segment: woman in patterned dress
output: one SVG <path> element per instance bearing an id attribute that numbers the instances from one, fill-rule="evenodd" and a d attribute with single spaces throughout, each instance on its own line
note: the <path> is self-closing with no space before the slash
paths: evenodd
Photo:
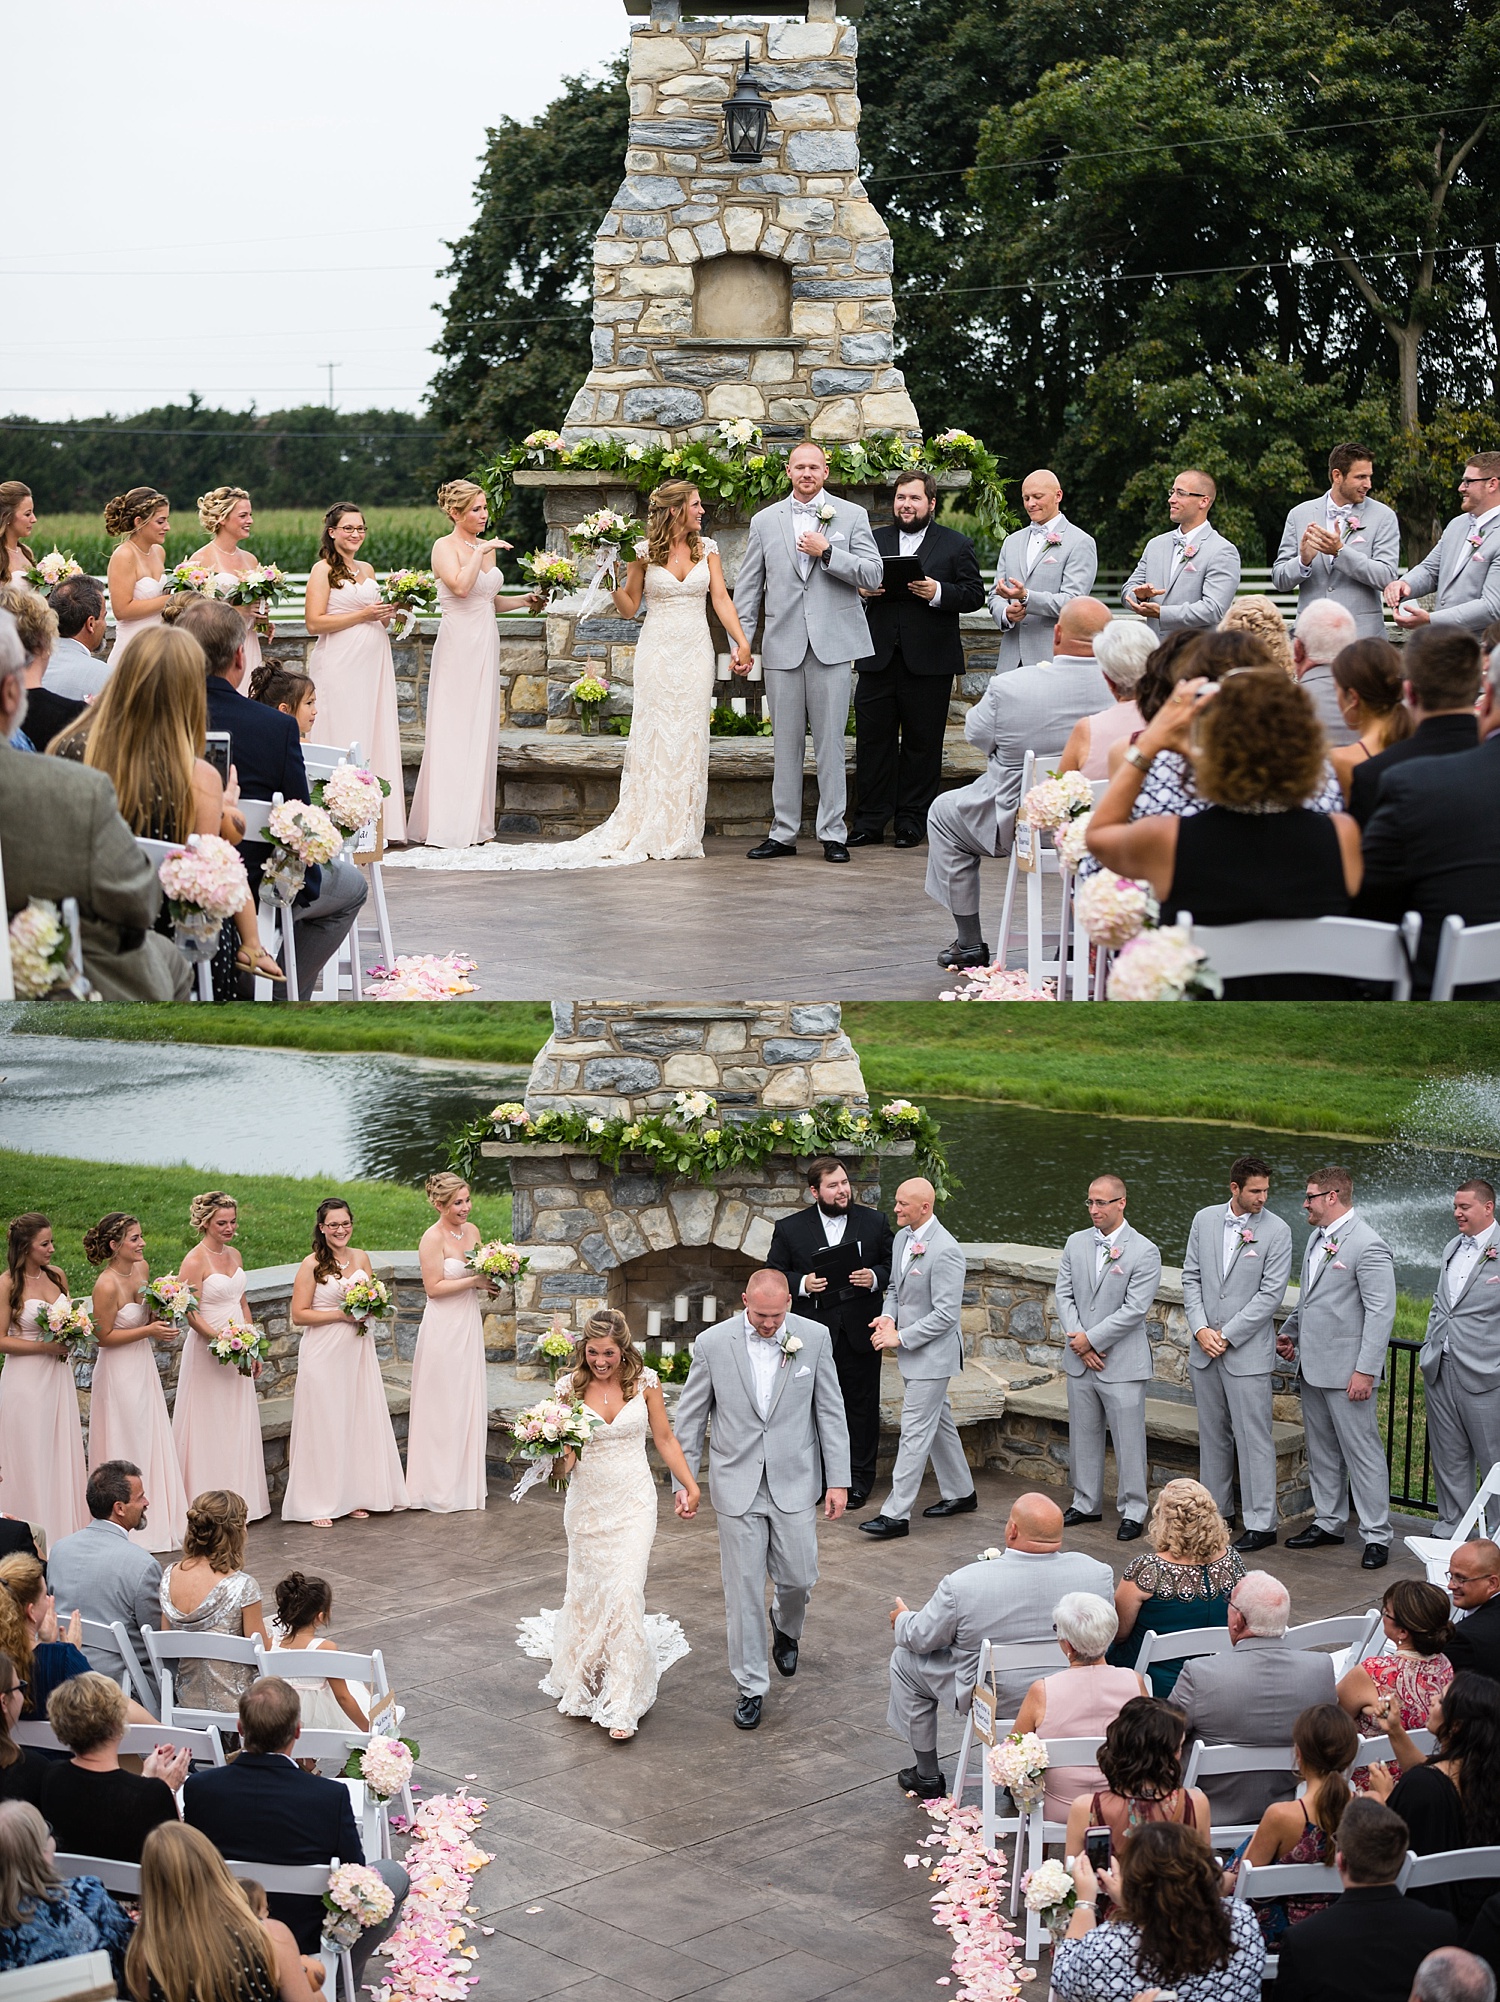
<path id="1" fill-rule="evenodd" d="M 1229 1596 L 1245 1569 L 1230 1544 L 1230 1533 L 1207 1489 L 1189 1478 L 1170 1480 L 1161 1491 L 1148 1519 L 1146 1533 L 1153 1548 L 1128 1564 L 1114 1593 L 1120 1633 L 1107 1658 L 1113 1665 L 1134 1667 L 1147 1631 L 1163 1636 L 1197 1627 L 1227 1625 Z M 1178 1659 L 1149 1666 L 1153 1695 L 1169 1699 L 1183 1664 Z"/>

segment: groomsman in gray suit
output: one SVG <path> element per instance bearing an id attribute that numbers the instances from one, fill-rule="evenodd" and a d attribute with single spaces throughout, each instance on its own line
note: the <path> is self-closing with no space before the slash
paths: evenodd
<path id="1" fill-rule="evenodd" d="M 1389 1472 L 1380 1438 L 1375 1389 L 1381 1377 L 1394 1323 L 1396 1296 L 1392 1250 L 1353 1209 L 1353 1179 L 1345 1168 L 1330 1165 L 1309 1176 L 1303 1205 L 1313 1229 L 1303 1254 L 1299 1302 L 1283 1325 L 1276 1347 L 1282 1359 L 1299 1361 L 1302 1411 L 1315 1516 L 1310 1527 L 1285 1542 L 1289 1550 L 1343 1544 L 1351 1491 L 1364 1545 L 1362 1568 L 1374 1570 L 1386 1565 L 1392 1536 L 1389 1508 Z"/>
<path id="2" fill-rule="evenodd" d="M 1285 1293 L 1292 1260 L 1291 1232 L 1285 1222 L 1267 1210 L 1271 1171 L 1265 1160 L 1246 1154 L 1230 1166 L 1230 1203 L 1206 1206 L 1194 1217 L 1182 1270 L 1184 1306 L 1192 1339 L 1189 1348 L 1190 1377 L 1199 1419 L 1200 1478 L 1226 1521 L 1232 1520 L 1235 1455 L 1238 1449 L 1243 1534 L 1234 1547 L 1249 1554 L 1276 1544 L 1276 1463 L 1272 1427 L 1272 1381 L 1275 1335 L 1273 1316 Z"/>
<path id="3" fill-rule="evenodd" d="M 845 1509 L 849 1476 L 848 1434 L 829 1332 L 821 1323 L 793 1315 L 786 1275 L 764 1268 L 751 1275 L 743 1296 L 744 1312 L 701 1333 L 675 1415 L 675 1431 L 690 1469 L 698 1469 L 710 1420 L 709 1488 L 718 1523 L 730 1666 L 740 1692 L 734 1723 L 744 1731 L 757 1728 L 768 1683 L 765 1590 L 767 1574 L 772 1583 L 770 1646 L 777 1670 L 785 1678 L 796 1672 L 807 1603 L 817 1578 L 816 1507 L 821 1487 L 826 1490 L 825 1515 L 836 1520 Z"/>
<path id="4" fill-rule="evenodd" d="M 1174 528 L 1149 540 L 1122 593 L 1124 604 L 1155 623 L 1161 635 L 1181 629 L 1209 630 L 1217 626 L 1234 599 L 1240 579 L 1241 561 L 1237 548 L 1208 524 L 1208 515 L 1216 496 L 1216 482 L 1201 469 L 1187 469 L 1176 476 L 1168 497 L 1168 509 Z"/>
<path id="5" fill-rule="evenodd" d="M 1428 1440 L 1431 1447 L 1439 1512 L 1437 1535 L 1451 1537 L 1476 1494 L 1476 1469 L 1482 1478 L 1500 1458 L 1500 1233 L 1496 1230 L 1494 1186 L 1476 1177 L 1458 1188 L 1452 1205 L 1458 1233 L 1445 1248 L 1419 1363 L 1424 1381 Z"/>
<path id="6" fill-rule="evenodd" d="M 962 1369 L 961 1308 L 967 1265 L 960 1245 L 934 1216 L 935 1193 L 931 1182 L 915 1177 L 897 1188 L 894 1206 L 899 1227 L 891 1254 L 890 1280 L 882 1314 L 872 1323 L 872 1344 L 878 1350 L 895 1350 L 904 1385 L 900 1436 L 890 1495 L 879 1515 L 860 1525 L 861 1531 L 879 1540 L 907 1536 L 911 1512 L 930 1456 L 942 1499 L 923 1510 L 924 1516 L 940 1518 L 975 1511 L 979 1502 L 949 1402 L 948 1380 Z"/>
<path id="7" fill-rule="evenodd" d="M 1447 524 L 1438 544 L 1421 563 L 1385 588 L 1384 596 L 1402 627 L 1412 629 L 1428 624 L 1457 625 L 1477 636 L 1500 615 L 1500 564 L 1494 560 L 1500 545 L 1500 450 L 1472 455 L 1459 482 L 1461 513 Z M 1404 601 L 1436 591 L 1436 606 L 1430 613 Z"/>
<path id="8" fill-rule="evenodd" d="M 1325 599 L 1343 605 L 1354 617 L 1359 637 L 1384 637 L 1385 625 L 1381 593 L 1400 573 L 1400 527 L 1395 511 L 1371 496 L 1374 457 L 1367 447 L 1351 441 L 1336 446 L 1328 459 L 1330 486 L 1327 494 L 1293 508 L 1287 518 L 1273 568 L 1273 586 L 1278 592 L 1298 591 L 1298 616 Z"/>
<path id="9" fill-rule="evenodd" d="M 762 663 L 773 728 L 773 821 L 767 838 L 747 853 L 754 860 L 794 855 L 803 812 L 803 772 L 807 727 L 811 723 L 818 779 L 817 833 L 827 861 L 847 863 L 845 750 L 854 661 L 874 653 L 860 591 L 880 588 L 884 570 L 865 509 L 824 492 L 829 466 L 821 445 L 806 442 L 795 447 L 786 462 L 793 493 L 753 516 L 733 595 L 742 624 L 751 642 L 764 610 Z"/>
<path id="10" fill-rule="evenodd" d="M 1063 1362 L 1067 1377 L 1072 1503 L 1063 1518 L 1066 1526 L 1102 1520 L 1106 1428 L 1113 1440 L 1117 1464 L 1118 1540 L 1131 1541 L 1141 1536 L 1147 1511 L 1147 1449 L 1144 1414 L 1145 1388 L 1154 1371 L 1145 1322 L 1158 1288 L 1162 1262 L 1158 1248 L 1124 1221 L 1128 1190 L 1120 1177 L 1106 1173 L 1090 1183 L 1087 1200 L 1092 1227 L 1068 1236 L 1055 1282 L 1057 1310 L 1064 1336 Z"/>
<path id="11" fill-rule="evenodd" d="M 1002 1556 L 965 1565 L 945 1577 L 924 1607 L 913 1610 L 898 1597 L 890 1613 L 895 1643 L 891 1657 L 888 1723 L 896 1736 L 913 1747 L 915 1765 L 897 1774 L 900 1787 L 927 1800 L 947 1791 L 936 1753 L 940 1713 L 969 1709 L 983 1640 L 999 1643 L 1045 1638 L 1053 1631 L 1053 1608 L 1068 1593 L 1087 1592 L 1111 1603 L 1115 1581 L 1109 1567 L 1098 1559 L 1062 1548 L 1063 1514 L 1054 1501 L 1036 1492 L 1018 1497 L 1008 1517 Z M 1013 1716 L 1036 1674 L 1028 1670 L 995 1675 L 1003 1715 Z"/>
<path id="12" fill-rule="evenodd" d="M 1000 549 L 990 609 L 1001 633 L 998 667 L 1001 672 L 1043 661 L 1051 657 L 1053 628 L 1068 601 L 1091 594 L 1097 570 L 1097 548 L 1093 538 L 1065 518 L 1061 511 L 1062 490 L 1054 473 L 1044 469 L 1030 473 L 1022 484 L 1021 499 L 1030 524 L 1006 537 Z"/>

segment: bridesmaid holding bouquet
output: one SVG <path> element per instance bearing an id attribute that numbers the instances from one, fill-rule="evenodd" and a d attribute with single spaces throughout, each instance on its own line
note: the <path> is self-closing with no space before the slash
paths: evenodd
<path id="1" fill-rule="evenodd" d="M 218 1362 L 208 1344 L 231 1323 L 248 1323 L 243 1260 L 232 1242 L 237 1229 L 237 1203 L 230 1193 L 210 1191 L 193 1198 L 189 1218 L 201 1241 L 182 1262 L 178 1276 L 196 1292 L 201 1306 L 187 1317 L 190 1332 L 184 1341 L 173 1418 L 173 1434 L 189 1498 L 222 1488 L 244 1498 L 250 1521 L 270 1513 L 254 1377 L 231 1364 Z"/>
<path id="2" fill-rule="evenodd" d="M 175 1339 L 174 1323 L 157 1319 L 141 1298 L 150 1278 L 140 1220 L 126 1213 L 110 1213 L 85 1234 L 84 1251 L 91 1264 L 103 1267 L 93 1289 L 94 1326 L 100 1351 L 93 1367 L 89 1443 L 90 1472 L 111 1460 L 126 1460 L 140 1467 L 150 1512 L 141 1527 L 128 1533 L 133 1542 L 157 1554 L 180 1548 L 186 1527 L 188 1501 L 153 1345 Z"/>
<path id="3" fill-rule="evenodd" d="M 340 502 L 326 512 L 318 560 L 310 573 L 305 600 L 306 629 L 318 636 L 309 664 L 322 720 L 320 742 L 342 747 L 357 741 L 363 763 L 392 787 L 384 808 L 385 835 L 392 842 L 406 839 L 404 786 L 393 659 L 387 630 L 396 608 L 383 602 L 373 566 L 357 556 L 368 532 L 360 508 Z"/>
<path id="4" fill-rule="evenodd" d="M 53 1263 L 54 1241 L 49 1219 L 38 1213 L 25 1213 L 11 1220 L 8 1231 L 6 1274 L 0 1282 L 0 1352 L 6 1359 L 0 1375 L 0 1502 L 7 1514 L 43 1528 L 49 1545 L 88 1523 L 82 1431 L 70 1347 L 66 1341 L 49 1339 L 41 1318 L 56 1301 L 69 1299 L 65 1272 Z"/>
<path id="5" fill-rule="evenodd" d="M 165 559 L 164 550 L 170 527 L 170 504 L 168 497 L 149 486 L 138 486 L 111 500 L 104 510 L 104 527 L 109 534 L 123 538 L 110 556 L 107 573 L 108 594 L 117 634 L 106 665 L 113 670 L 130 639 L 159 624 L 172 596 L 164 590 Z"/>
<path id="6" fill-rule="evenodd" d="M 358 1519 L 407 1507 L 407 1493 L 368 1317 L 359 1321 L 344 1301 L 345 1286 L 358 1275 L 374 1279 L 368 1253 L 352 1248 L 353 1217 L 346 1202 L 328 1197 L 317 1207 L 311 1254 L 300 1264 L 292 1293 L 291 1320 L 302 1331 L 293 1403 L 288 1482 L 281 1512 L 283 1521 L 310 1521 L 315 1527 L 330 1528 L 335 1517 L 349 1515 Z"/>
<path id="7" fill-rule="evenodd" d="M 206 566 L 214 572 L 221 592 L 232 588 L 241 574 L 259 567 L 252 553 L 240 547 L 253 530 L 253 511 L 247 490 L 228 486 L 213 489 L 198 500 L 199 523 L 212 539 L 188 559 L 193 566 Z M 256 630 L 257 609 L 253 606 L 235 607 L 246 624 L 243 653 L 246 682 L 261 664 L 260 640 Z"/>
<path id="8" fill-rule="evenodd" d="M 471 1188 L 455 1173 L 443 1172 L 429 1176 L 424 1189 L 439 1218 L 421 1237 L 419 1252 L 422 1279 L 427 1298 L 413 1362 L 406 1480 L 409 1506 L 441 1513 L 484 1508 L 486 1504 L 487 1397 L 480 1292 L 492 1297 L 496 1289 L 488 1279 L 468 1268 L 467 1259 L 481 1238 L 470 1218 Z"/>

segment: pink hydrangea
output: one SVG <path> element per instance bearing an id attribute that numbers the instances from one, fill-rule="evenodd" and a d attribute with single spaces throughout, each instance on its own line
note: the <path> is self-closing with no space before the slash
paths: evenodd
<path id="1" fill-rule="evenodd" d="M 1102 869 L 1079 884 L 1076 901 L 1079 918 L 1090 939 L 1097 945 L 1119 949 L 1138 936 L 1147 925 L 1155 921 L 1159 906 L 1148 885 L 1106 869 Z"/>
<path id="2" fill-rule="evenodd" d="M 1192 943 L 1190 934 L 1174 926 L 1146 932 L 1126 946 L 1111 969 L 1106 989 L 1109 1001 L 1181 1001 L 1191 985 L 1201 978 L 1207 955 Z"/>
<path id="3" fill-rule="evenodd" d="M 337 827 L 347 834 L 355 834 L 374 824 L 381 812 L 384 794 L 380 781 L 371 770 L 340 764 L 321 785 L 321 804 Z"/>
<path id="4" fill-rule="evenodd" d="M 1053 773 L 1032 787 L 1021 803 L 1020 816 L 1022 824 L 1037 829 L 1056 829 L 1065 826 L 1075 815 L 1091 810 L 1093 803 L 1092 783 L 1080 772 L 1074 771 L 1059 775 Z"/>
<path id="5" fill-rule="evenodd" d="M 342 850 L 344 837 L 328 813 L 321 807 L 297 801 L 287 801 L 273 809 L 267 820 L 267 830 L 273 841 L 305 866 L 319 865 L 332 861 Z"/>
<path id="6" fill-rule="evenodd" d="M 235 847 L 221 837 L 209 834 L 191 834 L 185 847 L 163 859 L 158 874 L 174 916 L 182 915 L 184 910 L 200 911 L 223 922 L 241 909 L 249 894 L 244 863 Z"/>

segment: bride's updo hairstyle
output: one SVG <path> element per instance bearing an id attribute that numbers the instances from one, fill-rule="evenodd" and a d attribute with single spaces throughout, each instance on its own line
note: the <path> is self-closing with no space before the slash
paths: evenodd
<path id="1" fill-rule="evenodd" d="M 170 502 L 167 496 L 148 486 L 138 486 L 119 496 L 114 497 L 106 505 L 103 516 L 105 531 L 111 535 L 123 537 L 129 535 L 139 523 L 147 519 L 161 507 L 170 507 Z"/>
<path id="2" fill-rule="evenodd" d="M 209 1191 L 192 1198 L 189 1213 L 191 1226 L 200 1236 L 206 1231 L 215 1214 L 224 1209 L 238 1210 L 237 1200 L 230 1194 L 220 1191 Z"/>
<path id="3" fill-rule="evenodd" d="M 674 541 L 685 539 L 691 558 L 695 564 L 703 558 L 702 536 L 687 523 L 686 509 L 689 502 L 699 490 L 695 483 L 677 478 L 663 483 L 649 495 L 647 522 L 647 563 L 665 566 Z"/>
<path id="4" fill-rule="evenodd" d="M 445 482 L 437 491 L 437 506 L 453 520 L 470 506 L 475 498 L 483 495 L 484 489 L 468 478 Z"/>
<path id="5" fill-rule="evenodd" d="M 343 583 L 353 583 L 357 581 L 355 572 L 344 559 L 333 540 L 333 532 L 344 517 L 353 514 L 363 518 L 363 510 L 357 504 L 340 502 L 329 508 L 324 515 L 319 551 L 319 556 L 329 566 L 329 584 L 331 589 Z"/>
<path id="6" fill-rule="evenodd" d="M 427 1177 L 424 1186 L 424 1192 L 429 1202 L 440 1213 L 449 1205 L 460 1190 L 469 1186 L 463 1177 L 451 1171 L 439 1171 Z"/>
<path id="7" fill-rule="evenodd" d="M 635 1394 L 644 1366 L 640 1351 L 634 1346 L 626 1317 L 618 1309 L 601 1309 L 590 1315 L 575 1342 L 570 1365 L 571 1377 L 566 1389 L 575 1398 L 580 1398 L 592 1378 L 585 1354 L 588 1341 L 613 1340 L 619 1348 L 621 1357 L 619 1377 L 623 1400 L 628 1402 Z"/>
<path id="8" fill-rule="evenodd" d="M 100 1266 L 106 1265 L 113 1256 L 120 1241 L 131 1228 L 139 1225 L 139 1218 L 125 1213 L 109 1213 L 87 1231 L 83 1240 L 84 1253 L 90 1264 Z"/>
<path id="9" fill-rule="evenodd" d="M 200 523 L 203 529 L 211 535 L 217 532 L 238 502 L 250 500 L 249 492 L 241 487 L 221 486 L 200 497 L 197 504 Z"/>

